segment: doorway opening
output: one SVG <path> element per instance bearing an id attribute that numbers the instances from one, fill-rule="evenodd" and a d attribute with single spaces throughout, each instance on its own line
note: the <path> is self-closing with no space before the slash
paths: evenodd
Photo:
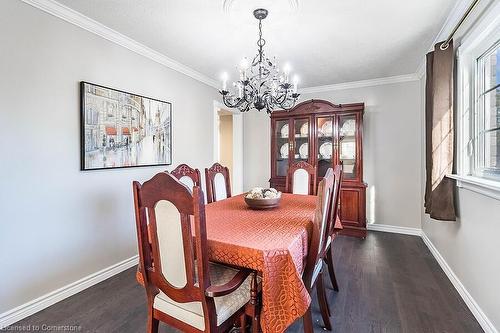
<path id="1" fill-rule="evenodd" d="M 243 122 L 241 113 L 231 110 L 229 110 L 218 102 L 214 102 L 214 162 L 218 162 L 223 165 L 228 167 L 230 173 L 232 193 L 238 194 L 243 192 Z"/>
<path id="2" fill-rule="evenodd" d="M 233 114 L 225 110 L 218 110 L 219 122 L 219 160 L 221 164 L 228 167 L 231 175 L 233 175 Z"/>

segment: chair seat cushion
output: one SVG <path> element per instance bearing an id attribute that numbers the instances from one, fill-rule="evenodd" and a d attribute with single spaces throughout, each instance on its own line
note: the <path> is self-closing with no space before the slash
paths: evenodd
<path id="1" fill-rule="evenodd" d="M 155 296 L 153 307 L 157 310 L 186 323 L 200 330 L 205 330 L 204 316 L 201 302 L 197 302 L 179 303 L 174 301 L 161 291 Z M 239 288 L 232 293 L 224 296 L 214 298 L 214 301 L 217 314 L 217 326 L 219 326 L 245 305 L 250 299 L 250 292 L 251 274 L 242 284 Z M 221 285 L 230 281 L 238 272 L 238 270 L 225 266 L 213 263 L 210 263 L 210 277 L 212 285 Z"/>

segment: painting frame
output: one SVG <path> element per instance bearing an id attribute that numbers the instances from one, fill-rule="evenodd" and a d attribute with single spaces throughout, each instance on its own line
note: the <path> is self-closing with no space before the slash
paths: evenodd
<path id="1" fill-rule="evenodd" d="M 172 165 L 173 153 L 172 116 L 173 118 L 173 106 L 171 102 L 164 101 L 159 99 L 137 94 L 114 88 L 86 81 L 80 81 L 80 171 L 108 170 L 109 169 L 123 169 L 141 167 L 148 167 L 167 166 Z M 88 86 L 94 87 L 98 89 L 105 90 L 119 94 L 124 94 L 136 98 L 143 99 L 152 103 L 159 103 L 168 106 L 168 113 L 167 117 L 168 121 L 168 135 L 162 137 L 167 143 L 168 147 L 165 161 L 158 161 L 158 163 L 152 163 L 128 165 L 108 166 L 89 167 L 87 162 L 89 150 L 87 146 L 87 139 L 86 135 L 87 127 L 87 114 L 88 108 L 86 96 L 87 96 L 86 87 Z M 105 151 L 106 147 L 103 142 L 102 150 Z M 130 136 L 131 127 L 127 135 Z M 137 131 L 138 129 L 134 127 L 133 131 Z M 142 127 L 139 127 L 139 131 L 141 131 Z M 114 135 L 116 136 L 116 127 Z"/>

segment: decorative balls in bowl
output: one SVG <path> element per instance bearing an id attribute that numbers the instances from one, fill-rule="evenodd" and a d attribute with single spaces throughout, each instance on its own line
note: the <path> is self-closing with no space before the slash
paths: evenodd
<path id="1" fill-rule="evenodd" d="M 249 208 L 259 210 L 270 209 L 278 207 L 280 203 L 281 197 L 281 192 L 280 192 L 273 188 L 266 189 L 259 187 L 254 188 L 245 195 L 245 201 Z"/>

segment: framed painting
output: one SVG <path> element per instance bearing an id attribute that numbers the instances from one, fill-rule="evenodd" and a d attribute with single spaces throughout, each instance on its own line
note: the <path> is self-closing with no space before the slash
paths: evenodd
<path id="1" fill-rule="evenodd" d="M 172 107 L 171 103 L 86 82 L 81 82 L 81 170 L 89 170 L 149 166 L 170 165 L 172 160 Z"/>

